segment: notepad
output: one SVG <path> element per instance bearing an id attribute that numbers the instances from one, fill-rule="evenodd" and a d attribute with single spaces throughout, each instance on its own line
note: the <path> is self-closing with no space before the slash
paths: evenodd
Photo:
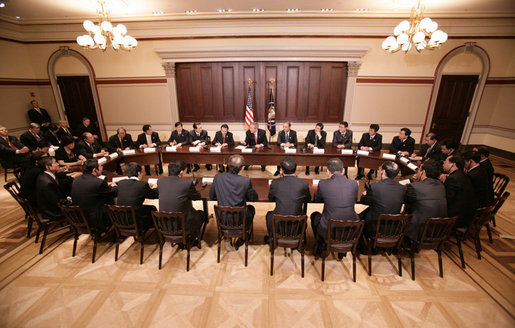
<path id="1" fill-rule="evenodd" d="M 203 177 L 202 180 L 203 185 L 205 183 L 213 183 L 214 178 L 210 177 Z"/>
<path id="2" fill-rule="evenodd" d="M 403 185 L 407 185 L 411 183 L 412 182 L 408 179 L 403 180 L 399 181 L 399 184 Z"/>
<path id="3" fill-rule="evenodd" d="M 347 155 L 351 155 L 353 154 L 353 150 L 351 149 L 342 149 L 341 152 L 341 154 Z"/>
<path id="4" fill-rule="evenodd" d="M 51 148 L 49 148 L 48 153 L 50 156 L 55 156 L 55 149 Z"/>
<path id="5" fill-rule="evenodd" d="M 112 182 L 117 183 L 120 181 L 127 179 L 128 179 L 128 176 L 121 176 L 119 177 L 114 177 L 112 178 Z"/>
<path id="6" fill-rule="evenodd" d="M 98 159 L 98 164 L 101 164 L 102 165 L 107 162 L 107 160 L 104 156 L 103 158 Z"/>
<path id="7" fill-rule="evenodd" d="M 325 153 L 325 149 L 321 148 L 314 147 L 313 149 L 313 153 L 316 154 L 323 154 Z"/>
<path id="8" fill-rule="evenodd" d="M 247 147 L 244 145 L 240 145 L 235 147 L 234 148 L 234 149 L 241 150 Z"/>
<path id="9" fill-rule="evenodd" d="M 408 166 L 407 167 L 415 171 L 419 168 L 415 165 L 416 164 L 410 163 L 406 165 Z"/>
<path id="10" fill-rule="evenodd" d="M 148 184 L 154 185 L 158 185 L 157 184 L 158 179 L 156 178 L 149 178 L 147 182 L 148 182 Z"/>
<path id="11" fill-rule="evenodd" d="M 409 164 L 409 159 L 405 157 L 401 157 L 398 159 L 402 162 L 407 164 L 408 162 Z"/>
<path id="12" fill-rule="evenodd" d="M 297 149 L 295 148 L 285 148 L 284 151 L 285 149 L 285 153 L 296 153 L 297 151 Z"/>
<path id="13" fill-rule="evenodd" d="M 122 153 L 125 157 L 127 155 L 131 155 L 135 154 L 135 150 L 133 149 L 129 150 L 123 150 Z"/>
<path id="14" fill-rule="evenodd" d="M 221 147 L 219 146 L 217 147 L 210 147 L 210 152 L 221 152 Z"/>
<path id="15" fill-rule="evenodd" d="M 115 152 L 115 153 L 110 154 L 109 157 L 111 159 L 115 159 L 119 157 L 118 153 Z"/>
<path id="16" fill-rule="evenodd" d="M 166 151 L 171 152 L 176 152 L 177 150 L 177 146 L 167 146 L 165 149 Z"/>
<path id="17" fill-rule="evenodd" d="M 320 180 L 317 179 L 316 181 L 315 179 L 313 180 L 312 181 L 313 186 L 317 186 L 318 185 Z"/>
<path id="18" fill-rule="evenodd" d="M 151 153 L 156 151 L 156 148 L 154 147 L 150 147 L 148 148 L 144 148 L 144 153 Z"/>
<path id="19" fill-rule="evenodd" d="M 247 153 L 252 153 L 253 151 L 253 149 L 251 148 L 244 148 L 240 151 Z"/>
<path id="20" fill-rule="evenodd" d="M 363 156 L 369 156 L 370 152 L 369 154 L 369 151 L 359 150 L 357 152 L 358 155 Z"/>
<path id="21" fill-rule="evenodd" d="M 100 179 L 103 180 L 107 179 L 106 178 L 106 176 L 105 175 L 101 175 L 97 177 Z"/>
<path id="22" fill-rule="evenodd" d="M 385 159 L 394 160 L 396 159 L 396 155 L 394 154 L 389 154 L 385 153 L 381 156 Z"/>
<path id="23" fill-rule="evenodd" d="M 200 147 L 189 147 L 189 151 L 192 152 L 200 152 Z"/>

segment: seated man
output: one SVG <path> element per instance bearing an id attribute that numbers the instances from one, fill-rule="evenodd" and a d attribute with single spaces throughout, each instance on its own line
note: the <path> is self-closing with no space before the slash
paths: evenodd
<path id="1" fill-rule="evenodd" d="M 196 146 L 204 147 L 210 144 L 210 138 L 207 131 L 203 130 L 202 125 L 200 122 L 197 122 L 193 123 L 193 129 L 189 134 L 189 141 L 191 145 Z M 197 164 L 195 164 L 194 167 L 194 172 L 198 171 L 201 167 Z M 206 164 L 206 168 L 207 170 L 211 170 L 212 169 L 212 165 L 210 164 Z"/>
<path id="2" fill-rule="evenodd" d="M 291 147 L 296 148 L 298 144 L 297 135 L 295 130 L 291 130 L 291 122 L 288 121 L 283 124 L 283 130 L 278 133 L 277 143 L 282 147 L 285 148 L 289 148 Z M 280 172 L 280 165 L 278 165 L 277 168 L 276 173 L 275 171 L 274 176 L 278 176 Z"/>
<path id="3" fill-rule="evenodd" d="M 489 200 L 491 204 L 495 204 L 495 198 L 493 182 L 494 176 L 494 168 L 489 158 L 490 153 L 487 147 L 485 146 L 479 146 L 477 151 L 480 155 L 481 160 L 480 161 L 480 165 L 487 173 L 490 184 L 488 192 L 489 192 Z"/>
<path id="4" fill-rule="evenodd" d="M 56 146 L 59 147 L 61 139 L 58 134 L 59 128 L 57 125 L 52 123 L 49 127 L 49 129 L 45 135 L 44 134 L 44 139 L 46 139 L 52 146 Z"/>
<path id="5" fill-rule="evenodd" d="M 269 200 L 276 203 L 274 211 L 268 211 L 266 215 L 266 219 L 268 235 L 272 236 L 272 214 L 287 215 L 300 215 L 305 213 L 303 207 L 303 205 L 311 200 L 311 196 L 308 182 L 295 176 L 295 173 L 297 165 L 294 159 L 286 156 L 281 163 L 282 177 L 277 179 L 273 180 L 270 186 L 268 197 Z M 268 236 L 265 236 L 265 243 L 268 243 Z"/>
<path id="6" fill-rule="evenodd" d="M 348 124 L 345 120 L 339 123 L 339 129 L 335 131 L 334 130 L 332 145 L 338 149 L 351 149 L 353 140 L 353 134 L 352 130 L 348 129 Z M 348 168 L 344 166 L 344 171 L 345 171 L 344 175 L 348 178 Z"/>
<path id="7" fill-rule="evenodd" d="M 229 157 L 227 173 L 218 173 L 214 178 L 213 183 L 210 189 L 210 200 L 218 200 L 218 205 L 223 206 L 229 206 L 233 207 L 246 206 L 246 229 L 249 229 L 252 224 L 255 213 L 255 208 L 251 205 L 247 205 L 246 201 L 258 201 L 258 193 L 253 189 L 251 181 L 248 177 L 238 175 L 244 165 L 244 158 L 240 155 L 233 155 Z M 241 245 L 245 242 L 241 239 L 237 241 L 237 245 Z"/>
<path id="8" fill-rule="evenodd" d="M 441 147 L 437 140 L 435 133 L 430 132 L 426 134 L 425 139 L 425 143 L 417 154 L 413 153 L 410 158 L 411 160 L 418 161 L 425 161 L 429 159 L 432 159 L 439 162 L 441 161 L 442 153 Z"/>
<path id="9" fill-rule="evenodd" d="M 74 136 L 70 129 L 66 120 L 60 120 L 59 122 L 59 126 L 60 126 L 58 131 L 57 134 L 60 140 L 61 139 L 65 137 L 65 136 L 72 137 L 75 139 L 77 139 L 77 137 L 74 137 Z"/>
<path id="10" fill-rule="evenodd" d="M 485 207 L 493 205 L 493 196 L 492 198 L 493 189 L 491 189 L 491 183 L 489 180 L 487 171 L 480 165 L 480 153 L 472 151 L 468 151 L 463 154 L 463 157 L 465 161 L 465 168 L 468 175 L 471 181 L 473 186 L 477 204 L 477 208 Z"/>
<path id="11" fill-rule="evenodd" d="M 31 151 L 35 150 L 37 146 L 37 143 L 43 139 L 43 138 L 40 134 L 40 128 L 39 124 L 35 123 L 30 123 L 29 130 L 24 133 L 20 136 L 20 139 L 21 143 L 28 147 Z"/>
<path id="12" fill-rule="evenodd" d="M 71 193 L 73 204 L 81 207 L 90 226 L 94 229 L 98 229 L 101 231 L 107 231 L 111 224 L 105 204 L 114 204 L 114 200 L 118 189 L 113 182 L 107 183 L 107 180 L 101 178 L 103 166 L 99 164 L 97 159 L 88 159 L 83 166 L 83 175 L 77 177 L 73 180 Z"/>
<path id="13" fill-rule="evenodd" d="M 308 131 L 308 133 L 305 139 L 305 143 L 307 148 L 309 149 L 313 149 L 315 147 L 325 147 L 327 133 L 323 130 L 324 126 L 323 123 L 319 122 L 320 123 L 317 123 L 314 129 Z M 307 175 L 309 175 L 309 170 L 310 172 L 309 166 L 306 166 L 305 173 Z M 319 168 L 317 165 L 315 168 L 315 174 L 319 174 Z"/>
<path id="14" fill-rule="evenodd" d="M 405 202 L 405 212 L 413 215 L 410 222 L 405 236 L 410 239 L 416 241 L 418 239 L 425 222 L 429 218 L 443 218 L 447 217 L 447 203 L 444 185 L 438 180 L 441 170 L 441 166 L 439 161 L 431 160 L 427 160 L 420 168 L 416 175 L 415 180 L 419 180 L 408 185 Z"/>
<path id="15" fill-rule="evenodd" d="M 358 215 L 359 217 L 365 221 L 365 225 L 363 233 L 367 237 L 373 237 L 376 233 L 378 218 L 380 214 L 399 214 L 403 205 L 406 191 L 405 187 L 394 180 L 399 173 L 400 169 L 397 163 L 390 161 L 385 161 L 378 170 L 382 181 L 371 184 L 367 191 L 366 190 L 361 198 L 361 203 L 370 206 Z"/>
<path id="16" fill-rule="evenodd" d="M 327 166 L 327 172 L 329 179 L 320 181 L 316 192 L 314 196 L 314 202 L 324 203 L 324 207 L 322 213 L 316 211 L 311 214 L 311 224 L 315 237 L 320 241 L 324 241 L 327 237 L 328 220 L 331 219 L 343 221 L 355 221 L 359 219 L 355 211 L 354 207 L 356 203 L 358 190 L 358 182 L 347 179 L 343 175 L 343 164 L 341 160 L 337 158 L 333 158 L 328 161 Z"/>
<path id="17" fill-rule="evenodd" d="M 132 206 L 135 212 L 138 228 L 145 229 L 151 228 L 153 225 L 153 220 L 150 212 L 157 210 L 155 206 L 151 205 L 143 205 L 144 199 L 157 199 L 159 195 L 157 189 L 152 189 L 147 182 L 141 180 L 143 174 L 141 166 L 134 162 L 130 162 L 125 165 L 124 169 L 126 174 L 129 178 L 118 182 L 117 205 L 126 206 Z"/>
<path id="18" fill-rule="evenodd" d="M 266 131 L 262 129 L 259 129 L 259 124 L 256 122 L 252 122 L 249 127 L 249 130 L 246 131 L 246 136 L 245 140 L 242 144 L 248 147 L 254 147 L 258 149 L 262 148 L 268 145 L 268 141 L 266 135 Z M 262 171 L 265 171 L 266 166 L 262 165 L 261 168 Z M 249 166 L 245 166 L 245 170 L 247 170 Z"/>
<path id="19" fill-rule="evenodd" d="M 358 145 L 358 149 L 361 150 L 372 152 L 380 151 L 382 147 L 382 135 L 376 132 L 380 129 L 379 124 L 371 124 L 369 128 L 369 132 L 363 133 L 362 137 Z M 364 178 L 364 168 L 359 168 L 359 156 L 358 158 L 358 174 L 356 178 L 358 180 Z M 373 180 L 372 175 L 375 171 L 371 168 L 367 176 L 367 180 Z"/>
<path id="20" fill-rule="evenodd" d="M 200 237 L 200 230 L 202 223 L 206 221 L 207 217 L 204 211 L 194 209 L 192 205 L 192 200 L 200 200 L 202 195 L 196 190 L 192 180 L 183 178 L 183 176 L 186 165 L 183 161 L 174 161 L 168 164 L 169 177 L 162 177 L 158 179 L 159 203 L 159 210 L 167 212 L 180 212 L 184 213 L 186 222 L 186 233 L 196 237 Z"/>
<path id="21" fill-rule="evenodd" d="M 107 156 L 108 152 L 102 149 L 102 147 L 97 141 L 91 133 L 85 132 L 82 136 L 82 140 L 77 143 L 77 153 L 83 156 L 88 159 L 91 159 L 99 157 Z"/>
<path id="22" fill-rule="evenodd" d="M 391 144 L 389 149 L 391 153 L 396 154 L 407 157 L 414 152 L 415 144 L 415 139 L 410 136 L 412 131 L 408 128 L 402 128 L 400 131 L 398 136 L 394 137 Z"/>
<path id="23" fill-rule="evenodd" d="M 22 167 L 20 168 L 24 169 L 30 164 L 28 158 L 28 154 L 30 151 L 30 149 L 21 143 L 16 137 L 8 135 L 8 129 L 4 126 L 0 125 L 0 162 L 4 169 L 9 168 Z"/>
<path id="24" fill-rule="evenodd" d="M 182 122 L 176 122 L 175 125 L 175 129 L 171 134 L 170 138 L 168 140 L 169 145 L 172 146 L 176 146 L 179 148 L 181 147 L 189 144 L 189 133 L 184 128 L 183 130 L 183 126 Z"/>
<path id="25" fill-rule="evenodd" d="M 234 143 L 233 134 L 227 130 L 229 129 L 229 128 L 227 124 L 222 124 L 220 130 L 221 131 L 217 131 L 213 140 L 213 143 L 215 146 L 224 148 L 225 147 L 232 146 L 236 143 Z M 219 172 L 224 172 L 225 168 L 224 169 L 224 165 L 219 165 Z"/>
<path id="26" fill-rule="evenodd" d="M 86 117 L 83 117 L 82 122 L 75 130 L 75 133 L 76 131 L 78 137 L 82 136 L 85 132 L 91 133 L 93 136 L 95 140 L 99 139 L 98 135 L 96 135 L 94 130 L 92 126 L 91 127 L 91 122 L 90 118 Z"/>
<path id="27" fill-rule="evenodd" d="M 129 150 L 134 148 L 134 144 L 131 135 L 126 133 L 125 128 L 121 127 L 117 129 L 117 134 L 110 137 L 107 145 L 109 153 L 120 152 L 124 150 Z M 116 158 L 116 170 L 117 174 L 122 175 L 123 173 L 121 167 L 121 163 L 125 162 L 123 157 Z"/>
<path id="28" fill-rule="evenodd" d="M 469 226 L 476 208 L 475 203 L 476 205 L 474 190 L 472 183 L 467 175 L 464 171 L 465 163 L 464 159 L 458 155 L 449 155 L 446 159 L 443 165 L 443 169 L 448 175 L 443 177 L 446 194 L 448 216 L 451 217 L 457 216 L 458 218 L 454 227 L 463 227 L 465 228 Z"/>
<path id="29" fill-rule="evenodd" d="M 139 134 L 135 146 L 140 149 L 151 148 L 160 146 L 161 144 L 158 132 L 153 132 L 152 125 L 146 124 L 142 126 L 143 133 Z M 156 176 L 163 173 L 162 164 L 158 163 L 155 167 Z M 150 175 L 150 166 L 145 164 L 145 169 L 146 175 Z"/>
<path id="30" fill-rule="evenodd" d="M 53 157 L 43 157 L 38 160 L 38 165 L 41 171 L 37 178 L 35 189 L 37 204 L 37 208 L 43 218 L 51 220 L 57 220 L 64 219 L 62 212 L 58 206 L 58 204 L 65 204 L 69 202 L 64 192 L 58 183 L 56 175 L 60 167 Z"/>
<path id="31" fill-rule="evenodd" d="M 55 158 L 59 164 L 59 165 L 68 167 L 82 165 L 86 161 L 85 157 L 81 155 L 77 155 L 75 151 L 74 152 L 75 146 L 75 141 L 73 137 L 69 136 L 65 136 L 61 141 L 60 148 L 55 151 Z"/>
<path id="32" fill-rule="evenodd" d="M 442 158 L 441 157 L 442 163 L 449 156 L 455 154 L 458 147 L 456 142 L 449 138 L 445 138 L 447 139 L 442 140 L 441 144 Z"/>

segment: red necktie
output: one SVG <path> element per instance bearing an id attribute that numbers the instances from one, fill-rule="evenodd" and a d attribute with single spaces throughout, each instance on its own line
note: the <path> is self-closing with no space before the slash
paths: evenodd
<path id="1" fill-rule="evenodd" d="M 122 147 L 119 147 L 123 150 L 124 149 L 123 140 L 124 139 L 120 138 L 120 146 Z"/>
<path id="2" fill-rule="evenodd" d="M 257 131 L 255 134 L 255 145 L 257 145 L 258 144 Z"/>
<path id="3" fill-rule="evenodd" d="M 10 142 L 9 138 L 6 138 L 8 145 L 14 150 L 18 150 L 18 148 Z"/>
<path id="4" fill-rule="evenodd" d="M 223 139 L 222 144 L 225 144 L 225 136 L 223 136 Z"/>

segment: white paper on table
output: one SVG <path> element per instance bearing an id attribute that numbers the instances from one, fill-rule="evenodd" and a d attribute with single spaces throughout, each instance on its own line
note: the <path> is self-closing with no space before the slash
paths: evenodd
<path id="1" fill-rule="evenodd" d="M 325 153 L 325 149 L 324 148 L 320 148 L 314 147 L 313 149 L 313 153 L 316 154 L 323 154 Z"/>
<path id="2" fill-rule="evenodd" d="M 151 153 L 156 151 L 156 148 L 154 147 L 147 147 L 149 148 L 144 148 L 144 153 Z"/>
<path id="3" fill-rule="evenodd" d="M 54 149 L 55 150 L 59 149 L 59 146 L 56 146 L 52 145 L 51 144 L 50 149 Z"/>
<path id="4" fill-rule="evenodd" d="M 312 182 L 313 186 L 317 186 L 318 185 L 320 180 L 318 179 L 314 180 L 316 179 L 312 180 Z"/>
<path id="5" fill-rule="evenodd" d="M 133 149 L 129 150 L 123 150 L 122 153 L 125 157 L 127 155 L 132 155 L 136 153 L 137 152 Z"/>
<path id="6" fill-rule="evenodd" d="M 98 159 L 98 163 L 102 165 L 107 162 L 107 159 L 105 157 L 101 157 L 103 158 Z"/>
<path id="7" fill-rule="evenodd" d="M 273 180 L 274 179 L 270 179 L 269 178 L 268 183 L 270 186 L 271 184 Z"/>
<path id="8" fill-rule="evenodd" d="M 247 147 L 244 145 L 240 145 L 238 146 L 237 146 L 233 149 L 241 150 Z"/>
<path id="9" fill-rule="evenodd" d="M 55 156 L 55 149 L 51 148 L 49 148 L 48 152 L 50 156 Z"/>
<path id="10" fill-rule="evenodd" d="M 358 155 L 365 156 L 369 156 L 369 151 L 359 150 L 357 152 Z"/>
<path id="11" fill-rule="evenodd" d="M 405 157 L 400 157 L 400 161 L 406 163 L 406 164 L 409 163 L 409 159 L 408 159 Z"/>
<path id="12" fill-rule="evenodd" d="M 221 146 L 217 146 L 219 147 L 210 147 L 210 152 L 221 152 Z"/>
<path id="13" fill-rule="evenodd" d="M 101 175 L 97 177 L 100 179 L 103 180 L 107 179 L 106 178 L 106 176 L 105 175 Z"/>
<path id="14" fill-rule="evenodd" d="M 200 147 L 198 146 L 196 147 L 189 147 L 189 151 L 192 152 L 200 152 Z"/>
<path id="15" fill-rule="evenodd" d="M 284 148 L 285 152 L 286 153 L 296 153 L 297 151 L 297 149 L 295 148 Z"/>
<path id="16" fill-rule="evenodd" d="M 203 177 L 202 180 L 202 184 L 207 183 L 213 183 L 214 178 L 210 177 Z"/>
<path id="17" fill-rule="evenodd" d="M 177 150 L 177 146 L 167 146 L 165 149 L 166 151 L 171 152 L 176 152 Z"/>
<path id="18" fill-rule="evenodd" d="M 148 184 L 153 185 L 157 185 L 157 183 L 158 179 L 156 178 L 149 178 L 148 180 Z"/>
<path id="19" fill-rule="evenodd" d="M 396 159 L 396 155 L 394 154 L 389 154 L 385 153 L 381 156 L 385 159 L 394 160 Z"/>
<path id="20" fill-rule="evenodd" d="M 407 185 L 411 183 L 409 179 L 407 179 L 399 181 L 399 184 L 403 185 Z"/>
<path id="21" fill-rule="evenodd" d="M 109 157 L 111 159 L 115 159 L 119 157 L 118 153 L 115 152 L 115 153 L 110 154 Z"/>
<path id="22" fill-rule="evenodd" d="M 406 165 L 408 166 L 407 167 L 415 171 L 419 168 L 415 165 L 416 164 L 410 163 Z"/>
<path id="23" fill-rule="evenodd" d="M 353 150 L 351 149 L 342 149 L 341 152 L 342 154 L 347 155 L 351 155 L 353 154 Z"/>
<path id="24" fill-rule="evenodd" d="M 128 176 L 121 176 L 119 177 L 114 177 L 112 178 L 112 182 L 117 183 L 120 181 L 127 179 L 128 179 Z"/>
<path id="25" fill-rule="evenodd" d="M 240 151 L 247 153 L 252 153 L 253 151 L 253 149 L 251 148 L 244 148 Z"/>

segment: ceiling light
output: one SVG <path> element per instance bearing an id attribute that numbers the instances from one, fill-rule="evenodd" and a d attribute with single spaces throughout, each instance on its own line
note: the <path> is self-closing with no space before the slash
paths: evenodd
<path id="1" fill-rule="evenodd" d="M 1 8 L 5 7 L 5 3 L 4 2 L 0 2 L 0 8 Z"/>
<path id="2" fill-rule="evenodd" d="M 164 15 L 164 11 L 155 11 L 151 13 L 154 15 Z"/>
<path id="3" fill-rule="evenodd" d="M 262 9 L 255 8 L 251 10 L 254 12 L 263 12 L 266 10 Z"/>
<path id="4" fill-rule="evenodd" d="M 332 12 L 335 10 L 332 8 L 324 8 L 320 10 L 323 12 Z"/>
<path id="5" fill-rule="evenodd" d="M 360 12 L 367 12 L 368 10 L 368 8 L 356 8 L 355 11 Z"/>
<path id="6" fill-rule="evenodd" d="M 289 8 L 288 7 L 287 12 L 297 12 L 300 10 L 297 8 Z"/>
<path id="7" fill-rule="evenodd" d="M 18 16 L 15 16 L 16 19 L 20 19 L 22 17 Z"/>
<path id="8" fill-rule="evenodd" d="M 196 14 L 197 12 L 197 10 L 187 10 L 186 13 L 189 14 Z"/>

